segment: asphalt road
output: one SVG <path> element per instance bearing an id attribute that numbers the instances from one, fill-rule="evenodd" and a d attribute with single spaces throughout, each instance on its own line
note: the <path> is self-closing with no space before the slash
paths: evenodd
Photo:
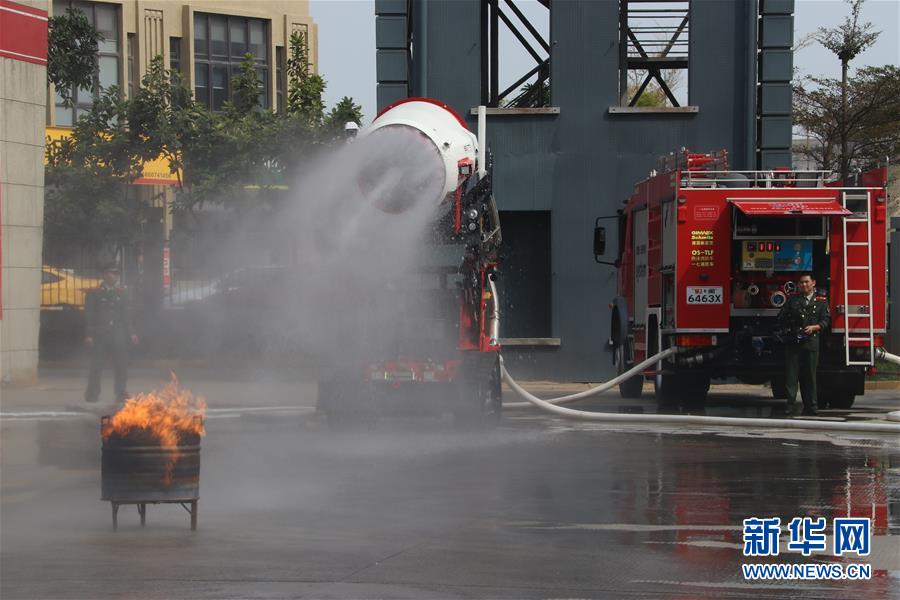
<path id="1" fill-rule="evenodd" d="M 598 425 L 552 419 L 530 412 L 509 413 L 498 431 L 466 433 L 441 420 L 392 420 L 363 431 L 333 433 L 309 410 L 279 412 L 225 411 L 208 420 L 208 436 L 203 440 L 199 529 L 191 533 L 188 516 L 178 505 L 149 506 L 147 527 L 141 529 L 135 507 L 121 508 L 119 532 L 112 532 L 110 505 L 100 501 L 98 422 L 93 417 L 0 419 L 0 598 L 22 598 L 532 598 L 555 597 L 604 598 L 896 598 L 900 592 L 900 443 L 890 436 L 867 438 L 852 435 Z M 771 559 L 743 558 L 741 521 L 749 517 L 823 516 L 829 519 L 848 514 L 874 518 L 873 552 L 866 560 L 786 553 Z M 825 563 L 866 561 L 874 572 L 870 581 L 806 582 L 745 582 L 740 566 L 748 562 Z M 750 414 L 773 409 L 768 401 L 731 398 L 728 391 L 715 394 L 707 412 Z M 894 395 L 873 395 L 859 409 L 876 411 L 895 402 Z M 631 411 L 649 407 L 653 397 L 618 408 Z"/>

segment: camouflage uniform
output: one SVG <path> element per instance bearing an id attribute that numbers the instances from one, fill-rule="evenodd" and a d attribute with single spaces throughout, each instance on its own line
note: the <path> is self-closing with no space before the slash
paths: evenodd
<path id="1" fill-rule="evenodd" d="M 816 296 L 815 291 L 810 297 L 799 294 L 790 297 L 779 313 L 779 323 L 786 332 L 784 339 L 785 369 L 785 386 L 787 393 L 787 407 L 789 415 L 793 413 L 798 389 L 798 380 L 805 413 L 815 413 L 817 409 L 816 371 L 818 363 L 820 334 L 829 326 L 830 317 L 827 299 L 822 296 Z M 819 325 L 821 330 L 806 336 L 803 332 L 803 328 L 810 325 Z"/>
<path id="2" fill-rule="evenodd" d="M 127 396 L 126 388 L 128 356 L 131 337 L 134 333 L 131 320 L 129 303 L 126 289 L 121 286 L 109 286 L 105 282 L 98 287 L 89 291 L 85 298 L 86 327 L 85 336 L 94 339 L 90 351 L 90 366 L 88 383 L 85 395 L 86 402 L 97 402 L 101 389 L 101 374 L 104 362 L 107 358 L 112 361 L 114 372 L 114 388 L 116 400 L 123 401 Z"/>

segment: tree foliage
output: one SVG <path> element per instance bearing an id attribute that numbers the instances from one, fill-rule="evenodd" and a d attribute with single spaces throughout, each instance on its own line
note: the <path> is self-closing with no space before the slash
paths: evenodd
<path id="1" fill-rule="evenodd" d="M 835 54 L 841 62 L 842 75 L 840 85 L 841 109 L 837 115 L 838 120 L 839 168 L 842 179 L 847 179 L 852 159 L 851 151 L 849 147 L 851 130 L 854 125 L 850 120 L 849 107 L 849 63 L 876 41 L 881 32 L 874 31 L 871 22 L 859 23 L 860 13 L 864 0 L 846 0 L 851 8 L 851 13 L 840 26 L 833 28 L 819 28 L 816 39 L 826 48 Z"/>
<path id="2" fill-rule="evenodd" d="M 125 242 L 133 239 L 140 226 L 142 210 L 128 184 L 140 175 L 141 159 L 129 143 L 124 118 L 125 106 L 116 87 L 103 91 L 88 112 L 78 120 L 70 137 L 48 142 L 46 148 L 44 224 L 47 239 L 79 239 L 89 247 L 99 247 L 105 241 Z"/>
<path id="3" fill-rule="evenodd" d="M 900 157 L 900 68 L 893 66 L 860 68 L 850 79 L 847 86 L 846 109 L 842 97 L 842 82 L 836 79 L 809 77 L 794 85 L 794 123 L 810 134 L 815 143 L 800 149 L 800 153 L 815 161 L 821 169 L 840 171 L 842 166 L 841 141 L 846 140 L 846 166 L 864 168 L 884 161 L 886 157 Z"/>
<path id="4" fill-rule="evenodd" d="M 232 80 L 232 97 L 230 109 L 235 111 L 239 115 L 243 116 L 260 109 L 261 83 L 257 74 L 252 54 L 246 53 L 243 60 L 240 64 L 238 72 Z"/>
<path id="5" fill-rule="evenodd" d="M 71 106 L 73 90 L 77 87 L 88 89 L 93 89 L 97 60 L 98 42 L 104 38 L 93 27 L 81 11 L 70 7 L 63 14 L 50 18 L 48 24 L 48 59 L 47 76 L 66 106 Z"/>
<path id="6" fill-rule="evenodd" d="M 289 53 L 286 72 L 288 80 L 288 89 L 286 110 L 290 114 L 298 115 L 311 126 L 320 126 L 324 119 L 324 103 L 322 99 L 322 94 L 327 86 L 323 76 L 310 72 L 308 42 L 307 34 L 299 32 L 293 32 L 289 40 Z"/>
<path id="7" fill-rule="evenodd" d="M 551 88 L 549 79 L 540 79 L 533 83 L 525 83 L 519 90 L 516 96 L 504 103 L 506 107 L 513 108 L 525 108 L 546 107 L 551 105 Z"/>
<path id="8" fill-rule="evenodd" d="M 869 47 L 874 44 L 880 34 L 874 27 L 871 22 L 859 23 L 860 13 L 864 0 L 846 0 L 851 8 L 851 14 L 847 16 L 842 24 L 833 28 L 820 27 L 817 31 L 816 40 L 833 53 L 844 63 L 848 63 Z"/>
<path id="9" fill-rule="evenodd" d="M 363 118 L 362 107 L 354 102 L 352 98 L 344 96 L 331 110 L 325 118 L 324 125 L 328 129 L 330 134 L 334 137 L 340 136 L 347 122 L 352 122 L 359 126 L 362 122 Z"/>
<path id="10" fill-rule="evenodd" d="M 89 246 L 98 247 L 107 242 L 127 243 L 139 240 L 145 209 L 131 183 L 142 174 L 143 164 L 162 156 L 178 179 L 173 210 L 190 214 L 210 203 L 240 211 L 279 200 L 285 187 L 297 179 L 311 156 L 339 137 L 346 121 L 362 122 L 362 108 L 346 96 L 325 116 L 322 98 L 325 82 L 321 76 L 310 73 L 305 35 L 295 33 L 291 39 L 291 55 L 288 61 L 288 105 L 285 113 L 275 113 L 260 107 L 261 88 L 252 55 L 246 55 L 231 83 L 232 96 L 221 111 L 213 111 L 196 101 L 179 74 L 166 68 L 162 56 L 154 57 L 131 100 L 124 100 L 118 88 L 104 89 L 88 113 L 80 117 L 70 137 L 47 143 L 45 222 L 49 238 L 68 237 L 81 239 Z"/>

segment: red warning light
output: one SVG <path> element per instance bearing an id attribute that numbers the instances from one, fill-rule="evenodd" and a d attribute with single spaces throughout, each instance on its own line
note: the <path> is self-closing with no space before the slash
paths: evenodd
<path id="1" fill-rule="evenodd" d="M 772 242 L 769 242 L 767 245 L 767 251 L 772 251 L 774 246 Z"/>
<path id="2" fill-rule="evenodd" d="M 775 249 L 776 251 L 780 251 L 781 249 L 781 244 L 776 243 L 775 245 Z"/>

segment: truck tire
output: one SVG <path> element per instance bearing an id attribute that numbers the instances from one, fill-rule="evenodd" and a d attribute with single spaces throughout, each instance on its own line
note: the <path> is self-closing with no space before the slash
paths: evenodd
<path id="1" fill-rule="evenodd" d="M 644 379 L 643 375 L 637 375 L 620 383 L 618 386 L 621 398 L 632 399 L 637 399 L 641 397 L 643 388 Z M 634 366 L 626 361 L 627 352 L 625 344 L 619 344 L 614 351 L 614 359 L 617 375 L 620 375 Z"/>
<path id="2" fill-rule="evenodd" d="M 856 395 L 864 393 L 864 376 L 862 372 L 845 372 L 841 373 L 828 373 L 819 375 L 817 385 L 817 404 L 820 409 L 828 408 L 835 409 L 849 409 L 853 406 Z"/>
<path id="3" fill-rule="evenodd" d="M 779 400 L 783 400 L 787 398 L 787 392 L 783 374 L 776 374 L 771 378 L 770 385 L 773 399 Z"/>
<path id="4" fill-rule="evenodd" d="M 502 382 L 498 355 L 480 356 L 464 362 L 459 387 L 459 404 L 453 411 L 454 424 L 462 428 L 471 429 L 492 429 L 499 425 L 502 414 Z"/>
<path id="5" fill-rule="evenodd" d="M 823 408 L 822 401 L 824 400 L 830 408 L 837 408 L 845 410 L 853 407 L 853 403 L 856 399 L 856 394 L 853 393 L 846 390 L 836 390 L 838 391 L 824 393 L 820 392 L 818 400 L 819 408 Z"/>
<path id="6" fill-rule="evenodd" d="M 337 431 L 357 428 L 372 424 L 377 418 L 377 414 L 372 410 L 371 403 L 367 403 L 365 386 L 348 382 L 329 381 L 331 382 L 320 382 L 318 388 L 317 411 L 325 416 L 329 428 Z"/>
<path id="7" fill-rule="evenodd" d="M 710 378 L 700 373 L 683 372 L 657 375 L 654 381 L 658 407 L 665 409 L 675 408 L 681 405 L 692 407 L 701 407 L 705 405 L 710 385 Z"/>

